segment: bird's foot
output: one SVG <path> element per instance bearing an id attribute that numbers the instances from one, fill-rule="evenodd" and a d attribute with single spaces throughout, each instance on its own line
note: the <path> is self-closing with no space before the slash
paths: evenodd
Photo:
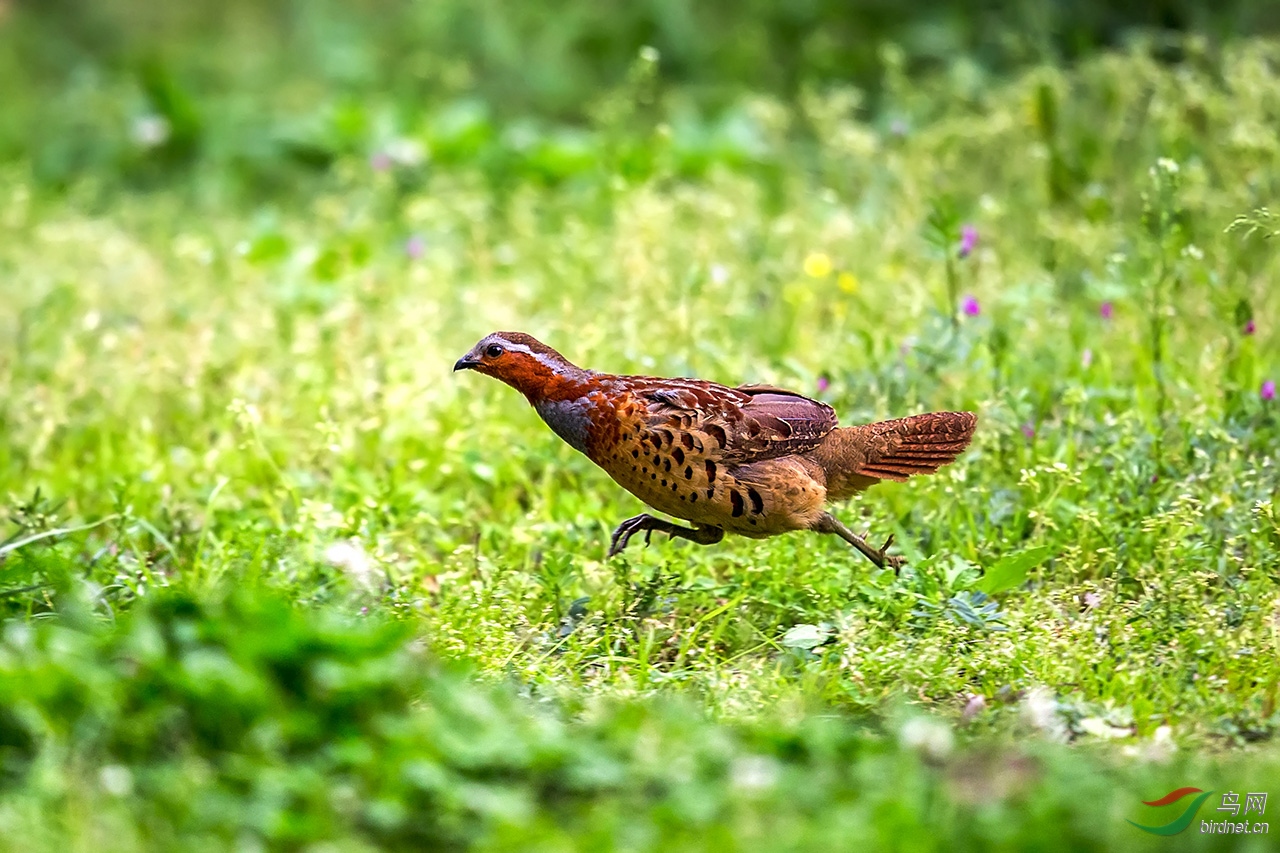
<path id="1" fill-rule="evenodd" d="M 651 536 L 654 529 L 659 527 L 660 521 L 647 514 L 642 514 L 626 520 L 617 527 L 612 535 L 609 549 L 607 553 L 607 558 L 611 558 L 626 548 L 631 538 L 637 533 L 644 532 L 646 546 L 650 544 Z"/>
<path id="2" fill-rule="evenodd" d="M 880 549 L 875 552 L 879 558 L 877 565 L 881 568 L 892 568 L 897 574 L 906 562 L 905 558 L 897 555 L 890 555 L 886 553 L 889 548 L 894 542 L 894 535 L 890 534 Z"/>
<path id="3" fill-rule="evenodd" d="M 885 553 L 893 543 L 895 537 L 891 534 L 879 550 L 873 548 L 866 542 L 866 537 L 870 535 L 869 529 L 863 536 L 859 536 L 851 531 L 830 513 L 823 513 L 816 521 L 812 529 L 820 533 L 836 534 L 853 546 L 878 568 L 892 568 L 896 573 L 906 561 L 902 557 Z"/>
<path id="4" fill-rule="evenodd" d="M 641 514 L 622 522 L 613 533 L 607 557 L 613 557 L 624 549 L 635 534 L 644 532 L 646 545 L 650 544 L 651 535 L 654 531 L 665 533 L 672 538 L 682 538 L 703 545 L 711 545 L 721 541 L 724 535 L 723 528 L 709 527 L 686 528 L 647 514 Z"/>

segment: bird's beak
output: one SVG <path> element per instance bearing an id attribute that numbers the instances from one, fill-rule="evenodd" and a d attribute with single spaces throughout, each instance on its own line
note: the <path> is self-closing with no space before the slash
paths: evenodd
<path id="1" fill-rule="evenodd" d="M 469 356 L 464 356 L 456 362 L 453 369 L 455 372 L 460 370 L 473 368 L 477 366 L 479 362 L 473 359 Z"/>

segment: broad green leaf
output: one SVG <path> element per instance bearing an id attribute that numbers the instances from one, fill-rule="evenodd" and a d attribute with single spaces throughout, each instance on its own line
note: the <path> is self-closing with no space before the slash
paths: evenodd
<path id="1" fill-rule="evenodd" d="M 1030 569 L 1038 565 L 1051 555 L 1052 549 L 1046 545 L 1002 557 L 991 566 L 975 586 L 978 590 L 990 595 L 1009 590 L 1024 582 Z"/>
<path id="2" fill-rule="evenodd" d="M 827 637 L 827 632 L 817 625 L 809 624 L 798 624 L 787 631 L 782 640 L 782 645 L 790 648 L 811 649 L 823 643 Z"/>

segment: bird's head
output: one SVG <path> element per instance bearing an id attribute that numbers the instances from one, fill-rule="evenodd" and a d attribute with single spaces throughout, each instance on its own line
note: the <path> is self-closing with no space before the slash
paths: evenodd
<path id="1" fill-rule="evenodd" d="M 470 351 L 455 363 L 454 370 L 471 369 L 498 379 L 523 393 L 532 402 L 554 398 L 570 387 L 579 385 L 589 374 L 571 363 L 556 351 L 529 335 L 519 332 L 494 332 L 481 339 Z"/>

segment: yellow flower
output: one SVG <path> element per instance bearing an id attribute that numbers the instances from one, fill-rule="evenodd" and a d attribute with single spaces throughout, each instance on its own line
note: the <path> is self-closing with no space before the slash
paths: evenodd
<path id="1" fill-rule="evenodd" d="M 803 266 L 805 273 L 813 278 L 823 278 L 830 274 L 833 268 L 833 264 L 830 258 L 827 254 L 820 252 L 812 252 L 805 258 Z"/>
<path id="2" fill-rule="evenodd" d="M 847 294 L 852 294 L 856 293 L 859 287 L 859 282 L 856 276 L 852 273 L 846 271 L 839 274 L 837 278 L 837 283 L 840 290 Z"/>

